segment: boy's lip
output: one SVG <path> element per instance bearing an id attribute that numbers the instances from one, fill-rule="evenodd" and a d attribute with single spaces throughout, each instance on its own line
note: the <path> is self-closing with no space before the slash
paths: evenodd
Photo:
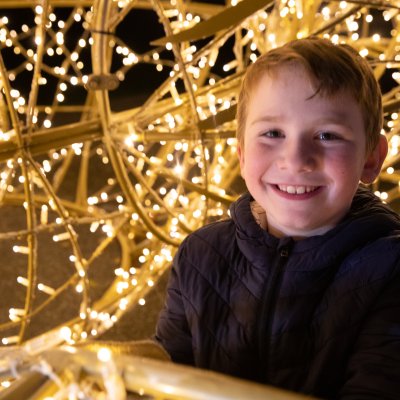
<path id="1" fill-rule="evenodd" d="M 317 195 L 322 190 L 323 186 L 311 185 L 287 184 L 271 184 L 272 188 L 281 196 L 285 198 L 302 200 L 311 198 Z"/>

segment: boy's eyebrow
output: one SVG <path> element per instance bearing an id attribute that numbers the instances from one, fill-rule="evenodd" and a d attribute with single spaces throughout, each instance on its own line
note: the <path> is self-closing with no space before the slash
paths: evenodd
<path id="1" fill-rule="evenodd" d="M 333 111 L 326 115 L 325 115 L 315 120 L 314 122 L 319 123 L 333 123 L 343 125 L 347 125 L 346 121 L 348 117 L 346 112 L 337 111 Z M 284 120 L 284 115 L 280 114 L 275 115 L 264 115 L 251 121 L 250 126 L 258 123 L 267 122 L 278 122 Z"/>
<path id="2" fill-rule="evenodd" d="M 279 115 L 273 115 L 275 116 L 269 115 L 265 115 L 252 121 L 250 125 L 253 125 L 260 122 L 276 122 L 282 120 L 283 116 Z"/>

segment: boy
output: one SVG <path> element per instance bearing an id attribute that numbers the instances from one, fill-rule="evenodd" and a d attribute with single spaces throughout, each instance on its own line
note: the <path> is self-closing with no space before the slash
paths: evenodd
<path id="1" fill-rule="evenodd" d="M 368 185 L 377 177 L 387 152 L 387 142 L 381 132 L 382 112 L 380 89 L 366 61 L 347 45 L 335 45 L 324 39 L 311 38 L 291 42 L 260 57 L 247 71 L 238 102 L 238 152 L 242 175 L 249 190 L 231 206 L 231 219 L 205 226 L 187 237 L 176 254 L 168 288 L 166 303 L 158 321 L 156 338 L 176 361 L 324 398 L 357 399 L 399 399 L 400 392 L 400 218 L 366 189 L 359 188 L 359 180 Z"/>

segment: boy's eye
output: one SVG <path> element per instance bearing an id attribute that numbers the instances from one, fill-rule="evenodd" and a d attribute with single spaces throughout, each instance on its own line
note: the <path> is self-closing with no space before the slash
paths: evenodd
<path id="1" fill-rule="evenodd" d="M 328 141 L 337 140 L 339 139 L 338 135 L 335 134 L 331 132 L 320 132 L 317 137 L 321 140 L 324 141 Z"/>
<path id="2" fill-rule="evenodd" d="M 269 138 L 282 138 L 283 136 L 282 132 L 281 132 L 277 130 L 270 130 L 263 133 L 262 136 Z"/>

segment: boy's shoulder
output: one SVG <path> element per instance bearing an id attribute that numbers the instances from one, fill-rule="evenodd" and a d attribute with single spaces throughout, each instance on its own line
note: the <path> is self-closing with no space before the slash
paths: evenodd
<path id="1" fill-rule="evenodd" d="M 230 219 L 226 219 L 210 223 L 198 229 L 187 236 L 183 241 L 178 252 L 178 258 L 185 258 L 190 259 L 190 262 L 194 264 L 203 264 L 209 262 L 212 260 L 224 263 L 227 258 L 230 258 L 229 255 L 236 247 L 236 242 L 235 238 L 236 234 L 236 230 L 234 222 Z"/>
<path id="2" fill-rule="evenodd" d="M 235 233 L 236 228 L 235 224 L 231 218 L 225 219 L 209 223 L 201 227 L 190 234 L 185 240 L 189 241 L 198 240 L 202 241 L 206 243 L 214 243 L 217 241 L 221 241 L 227 240 L 232 241 L 232 237 Z"/>
<path id="3" fill-rule="evenodd" d="M 372 258 L 377 260 L 377 261 L 381 260 L 379 264 L 391 262 L 400 265 L 400 229 L 398 230 L 393 230 L 390 234 L 377 237 L 364 245 L 358 252 L 359 256 L 359 259 L 368 258 Z"/>

